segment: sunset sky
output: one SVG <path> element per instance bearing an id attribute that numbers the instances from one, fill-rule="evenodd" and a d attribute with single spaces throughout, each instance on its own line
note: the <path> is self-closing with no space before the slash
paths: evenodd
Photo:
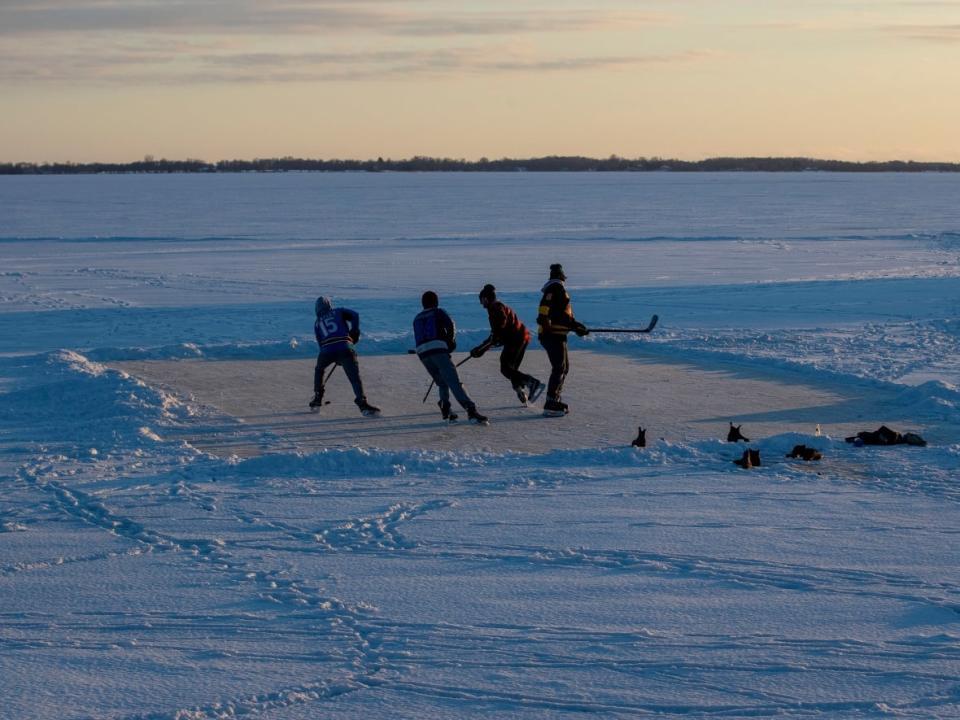
<path id="1" fill-rule="evenodd" d="M 568 154 L 700 158 L 724 155 L 798 155 L 859 160 L 902 159 L 960 161 L 960 0 L 488 0 L 0 0 L 0 161 L 131 161 L 145 157 L 218 159 L 287 156 L 338 158 L 446 156 L 470 159 Z"/>

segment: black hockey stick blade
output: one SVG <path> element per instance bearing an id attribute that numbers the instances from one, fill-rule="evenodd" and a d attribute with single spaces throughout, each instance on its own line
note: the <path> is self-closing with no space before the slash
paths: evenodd
<path id="1" fill-rule="evenodd" d="M 651 319 L 647 327 L 642 329 L 605 328 L 589 328 L 589 333 L 650 333 L 655 327 L 659 319 L 658 315 L 654 314 Z"/>

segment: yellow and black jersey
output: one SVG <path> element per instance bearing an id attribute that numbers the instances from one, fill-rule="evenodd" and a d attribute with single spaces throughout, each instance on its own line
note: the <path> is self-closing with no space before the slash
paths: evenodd
<path id="1" fill-rule="evenodd" d="M 574 317 L 569 295 L 560 279 L 551 279 L 542 288 L 543 294 L 540 303 L 537 319 L 539 336 L 548 335 L 565 337 L 574 327 L 577 323 Z"/>

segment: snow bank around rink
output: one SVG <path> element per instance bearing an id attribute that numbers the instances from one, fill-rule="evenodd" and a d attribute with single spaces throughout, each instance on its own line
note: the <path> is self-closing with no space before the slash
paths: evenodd
<path id="1" fill-rule="evenodd" d="M 495 490 L 561 486 L 567 483 L 598 482 L 629 477 L 667 482 L 679 475 L 738 476 L 746 472 L 734 464 L 747 447 L 760 450 L 762 465 L 751 470 L 760 482 L 807 482 L 825 470 L 832 478 L 874 489 L 936 497 L 960 502 L 960 489 L 954 480 L 960 473 L 960 444 L 919 448 L 905 445 L 885 447 L 856 447 L 843 438 L 817 437 L 800 433 L 784 433 L 743 444 L 712 440 L 684 443 L 655 440 L 646 448 L 556 450 L 540 454 L 409 450 L 396 451 L 373 448 L 328 449 L 310 453 L 296 452 L 273 453 L 245 459 L 198 456 L 189 468 L 182 468 L 177 474 L 192 483 L 226 482 L 242 486 L 286 485 L 293 481 L 300 489 L 320 488 L 334 480 L 389 478 L 397 481 L 407 477 L 432 480 L 441 488 L 455 478 L 458 486 Z M 786 457 L 797 444 L 820 449 L 825 459 L 820 462 L 806 462 Z"/>
<path id="2" fill-rule="evenodd" d="M 62 350 L 30 357 L 4 361 L 10 390 L 0 397 L 0 426 L 4 426 L 8 436 L 25 446 L 57 446 L 60 450 L 95 457 L 107 452 L 122 452 L 157 446 L 166 430 L 185 420 L 197 418 L 199 409 L 167 392 L 151 387 L 121 371 L 108 368 L 75 351 Z"/>
<path id="3" fill-rule="evenodd" d="M 907 348 L 892 348 L 880 338 L 873 338 L 869 327 L 866 331 L 841 331 L 833 329 L 752 333 L 735 331 L 713 332 L 666 330 L 643 346 L 644 352 L 680 361 L 689 360 L 709 363 L 713 359 L 742 366 L 786 371 L 812 384 L 820 382 L 841 383 L 852 380 L 899 390 L 897 406 L 910 409 L 919 422 L 960 423 L 960 386 L 943 380 L 927 380 L 914 385 L 905 384 L 914 367 L 934 367 L 946 357 L 951 360 L 960 358 L 960 339 L 953 337 L 958 351 L 944 351 L 941 340 L 932 346 L 923 341 L 924 332 L 911 328 L 918 343 Z M 591 349 L 629 354 L 635 351 L 637 339 L 628 336 L 597 339 Z M 950 378 L 958 374 L 960 367 L 944 368 Z M 883 337 L 891 330 L 884 328 Z M 899 327 L 906 334 L 909 328 Z"/>
<path id="4" fill-rule="evenodd" d="M 635 327 L 634 307 L 663 309 L 656 331 L 648 335 L 624 334 L 595 334 L 577 342 L 595 351 L 631 355 L 637 353 L 669 359 L 710 364 L 714 360 L 752 370 L 780 372 L 811 384 L 856 382 L 900 391 L 899 406 L 911 408 L 919 421 L 960 423 L 960 322 L 950 316 L 942 298 L 955 295 L 960 289 L 957 279 L 904 279 L 876 281 L 823 281 L 782 285 L 766 284 L 699 288 L 700 298 L 655 290 L 627 291 L 619 305 L 586 293 L 577 314 L 610 317 L 609 327 Z"/>
<path id="5" fill-rule="evenodd" d="M 222 459 L 200 453 L 180 440 L 165 440 L 187 424 L 206 423 L 208 409 L 144 383 L 122 371 L 111 369 L 74 351 L 64 350 L 19 360 L 20 373 L 14 388 L 0 398 L 0 423 L 18 443 L 60 452 L 64 459 L 136 455 L 144 459 L 152 455 L 157 461 L 175 460 L 182 476 L 197 482 L 228 479 L 243 484 L 256 484 L 269 480 L 321 481 L 325 478 L 435 476 L 441 480 L 452 475 L 478 481 L 497 476 L 501 483 L 523 485 L 562 482 L 565 472 L 598 477 L 629 471 L 657 470 L 668 473 L 696 469 L 717 472 L 740 472 L 732 463 L 746 446 L 711 440 L 679 444 L 650 438 L 648 448 L 591 448 L 549 451 L 541 454 L 379 449 L 375 447 L 334 448 L 313 452 L 277 452 L 246 459 L 231 457 Z M 797 433 L 788 433 L 755 440 L 749 446 L 759 449 L 771 468 L 785 468 L 784 457 L 796 443 L 815 446 L 830 455 L 870 464 L 879 457 L 871 472 L 894 482 L 903 474 L 883 469 L 892 451 L 905 458 L 922 457 L 927 467 L 958 470 L 959 446 L 870 450 L 855 448 L 840 438 L 819 438 Z M 957 417 L 957 392 L 935 383 L 903 390 L 901 402 L 911 404 L 928 417 L 939 411 L 944 418 Z"/>

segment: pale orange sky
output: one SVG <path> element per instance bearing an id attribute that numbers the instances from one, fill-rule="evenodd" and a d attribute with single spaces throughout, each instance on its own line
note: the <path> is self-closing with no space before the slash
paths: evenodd
<path id="1" fill-rule="evenodd" d="M 861 160 L 903 159 L 960 161 L 960 0 L 732 0 L 603 0 L 423 1 L 405 0 L 0 0 L 0 161 L 132 161 L 146 156 L 211 160 L 279 156 L 331 158 L 407 157 L 418 154 L 467 158 L 567 154 L 699 158 L 724 155 L 796 155 Z"/>

